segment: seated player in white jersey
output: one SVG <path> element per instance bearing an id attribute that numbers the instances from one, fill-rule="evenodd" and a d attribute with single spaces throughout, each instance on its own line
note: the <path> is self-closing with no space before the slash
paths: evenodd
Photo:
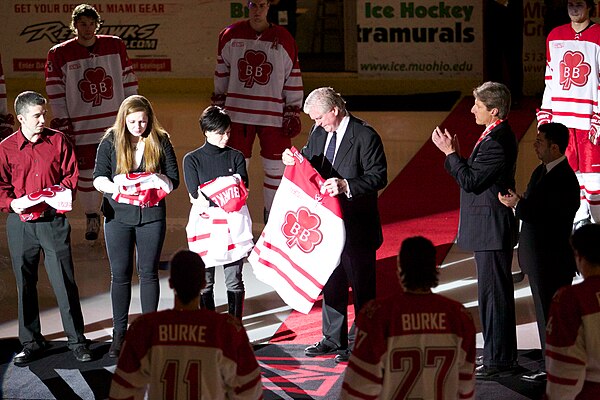
<path id="1" fill-rule="evenodd" d="M 169 284 L 175 295 L 173 309 L 140 315 L 129 327 L 110 389 L 110 399 L 251 399 L 262 399 L 263 395 L 260 370 L 245 330 L 238 319 L 232 316 L 198 308 L 200 289 L 205 285 L 205 270 L 203 261 L 198 254 L 187 250 L 180 250 L 171 259 Z"/>
<path id="2" fill-rule="evenodd" d="M 399 253 L 399 277 L 405 292 L 391 297 L 372 300 L 361 311 L 356 321 L 357 330 L 355 344 L 343 382 L 341 399 L 473 399 L 475 386 L 474 368 L 475 356 L 475 329 L 471 314 L 459 303 L 430 291 L 439 283 L 435 248 L 429 239 L 418 236 L 404 240 Z"/>
<path id="3" fill-rule="evenodd" d="M 551 400 L 595 400 L 600 398 L 600 248 L 600 224 L 588 224 L 577 229 L 571 237 L 571 244 L 578 270 L 585 280 L 581 283 L 561 288 L 555 295 L 550 310 L 550 316 L 547 324 L 545 357 L 547 372 L 546 399 Z"/>

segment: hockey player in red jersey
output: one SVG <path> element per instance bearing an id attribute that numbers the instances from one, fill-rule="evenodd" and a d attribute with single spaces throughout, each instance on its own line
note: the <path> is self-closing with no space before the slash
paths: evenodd
<path id="1" fill-rule="evenodd" d="M 260 370 L 245 330 L 238 319 L 226 314 L 218 314 L 210 310 L 198 309 L 200 289 L 205 285 L 205 270 L 203 261 L 198 254 L 183 249 L 174 255 L 170 262 L 170 275 L 169 284 L 175 293 L 174 305 L 172 309 L 142 315 L 132 323 L 127 332 L 125 342 L 121 352 L 110 390 L 110 399 L 144 399 L 146 394 L 149 400 L 160 399 L 263 399 Z"/>
<path id="2" fill-rule="evenodd" d="M 341 399 L 405 399 L 409 398 L 432 399 L 473 399 L 475 386 L 474 368 L 475 358 L 475 327 L 471 316 L 461 304 L 430 291 L 438 282 L 435 249 L 431 241 L 422 237 L 411 237 L 402 242 L 399 257 L 399 276 L 406 292 L 394 297 L 373 300 L 362 309 L 356 321 L 357 332 L 355 344 L 343 382 Z"/>
<path id="3" fill-rule="evenodd" d="M 291 147 L 291 138 L 298 135 L 301 129 L 300 114 L 303 97 L 303 86 L 298 60 L 298 49 L 294 39 L 285 28 L 268 22 L 267 15 L 271 0 L 248 1 L 250 18 L 233 24 L 225 28 L 219 35 L 218 52 L 214 80 L 213 104 L 225 107 L 232 120 L 229 146 L 241 151 L 249 163 L 255 136 L 259 137 L 264 174 L 263 194 L 266 220 L 272 204 L 274 195 L 281 181 L 284 169 L 281 157 L 283 150 Z"/>
<path id="4" fill-rule="evenodd" d="M 547 374 L 546 397 L 550 400 L 593 400 L 599 399 L 600 393 L 600 246 L 600 224 L 590 224 L 577 229 L 571 238 L 571 243 L 574 253 L 577 267 L 584 279 L 582 283 L 564 287 L 558 291 L 553 300 L 546 332 L 546 362 Z"/>
<path id="5" fill-rule="evenodd" d="M 576 173 L 581 187 L 581 204 L 574 221 L 575 227 L 591 222 L 600 223 L 600 110 L 599 106 L 600 64 L 600 26 L 590 19 L 595 9 L 595 0 L 568 0 L 568 12 L 571 22 L 557 27 L 549 33 L 546 44 L 546 58 L 545 89 L 541 106 L 537 114 L 538 124 L 553 122 L 563 123 L 570 131 L 569 145 L 565 153 L 571 166 Z"/>
<path id="6" fill-rule="evenodd" d="M 100 224 L 99 213 L 100 195 L 92 186 L 92 175 L 98 145 L 104 133 L 114 122 L 120 105 L 125 98 L 137 93 L 138 83 L 127 54 L 124 42 L 116 36 L 102 35 L 96 34 L 102 23 L 100 16 L 94 7 L 86 4 L 79 4 L 72 12 L 71 29 L 76 37 L 52 47 L 48 53 L 45 72 L 47 92 L 53 116 L 50 126 L 72 136 L 75 142 L 80 174 L 78 185 L 78 198 L 82 205 L 87 218 L 86 239 L 97 240 Z"/>

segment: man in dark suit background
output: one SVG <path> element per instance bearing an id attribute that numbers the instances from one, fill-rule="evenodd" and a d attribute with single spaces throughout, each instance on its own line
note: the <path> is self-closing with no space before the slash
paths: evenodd
<path id="1" fill-rule="evenodd" d="M 518 253 L 519 263 L 523 272 L 528 275 L 534 303 L 542 352 L 545 348 L 545 335 L 551 302 L 556 291 L 561 287 L 571 284 L 576 271 L 575 260 L 569 244 L 573 219 L 579 207 L 580 197 L 579 183 L 564 154 L 568 144 L 569 136 L 568 128 L 561 123 L 549 123 L 538 126 L 538 134 L 534 144 L 535 153 L 542 163 L 533 172 L 525 193 L 521 195 L 511 190 L 506 195 L 498 194 L 499 200 L 508 207 L 514 208 L 516 217 L 523 221 L 520 235 Z M 542 381 L 546 378 L 544 361 L 542 357 L 539 371 L 522 376 L 524 380 L 535 381 Z"/>
<path id="2" fill-rule="evenodd" d="M 305 350 L 305 354 L 311 357 L 336 353 L 335 362 L 347 361 L 349 356 L 347 310 L 349 297 L 348 286 L 352 286 L 355 315 L 370 300 L 376 297 L 376 252 L 383 240 L 377 202 L 377 192 L 387 184 L 387 163 L 381 138 L 373 128 L 347 111 L 344 99 L 330 87 L 322 87 L 311 92 L 305 100 L 304 110 L 315 123 L 302 153 L 325 180 L 323 187 L 329 196 L 339 196 L 346 232 L 346 240 L 339 264 L 330 277 L 323 289 L 322 327 L 323 339 Z M 290 150 L 286 149 L 281 157 L 285 165 L 293 165 L 294 159 Z"/>
<path id="3" fill-rule="evenodd" d="M 471 110 L 478 124 L 486 127 L 468 159 L 462 157 L 459 153 L 459 145 L 456 135 L 452 136 L 447 130 L 442 131 L 438 126 L 432 133 L 432 141 L 446 155 L 445 168 L 460 186 L 460 218 L 457 243 L 460 248 L 473 251 L 477 269 L 479 309 L 484 341 L 483 364 L 476 368 L 476 378 L 493 378 L 512 373 L 517 366 L 516 327 L 514 296 L 514 287 L 511 271 L 513 248 L 516 243 L 518 227 L 513 211 L 498 200 L 497 193 L 508 193 L 508 189 L 514 189 L 517 152 L 517 141 L 506 119 L 510 108 L 511 96 L 507 87 L 501 83 L 487 82 L 473 90 L 475 101 Z"/>

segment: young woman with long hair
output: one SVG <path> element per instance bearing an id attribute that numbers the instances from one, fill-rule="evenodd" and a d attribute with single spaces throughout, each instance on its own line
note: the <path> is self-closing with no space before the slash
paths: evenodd
<path id="1" fill-rule="evenodd" d="M 147 177 L 153 178 L 169 186 L 169 191 L 179 186 L 179 174 L 176 156 L 168 134 L 158 121 L 151 104 L 145 97 L 138 95 L 127 97 L 121 104 L 114 125 L 108 129 L 101 142 L 98 149 L 93 177 L 93 186 L 103 194 L 102 211 L 105 217 L 104 226 L 106 247 L 111 270 L 111 295 L 113 314 L 113 340 L 109 353 L 109 357 L 118 357 L 127 327 L 129 309 L 131 298 L 131 285 L 134 263 L 134 250 L 137 271 L 140 284 L 140 294 L 142 313 L 157 311 L 159 296 L 158 267 L 166 230 L 166 208 L 164 198 L 152 204 L 127 201 L 127 195 L 136 195 L 119 183 L 115 183 L 116 179 L 127 179 L 134 173 L 148 173 Z"/>

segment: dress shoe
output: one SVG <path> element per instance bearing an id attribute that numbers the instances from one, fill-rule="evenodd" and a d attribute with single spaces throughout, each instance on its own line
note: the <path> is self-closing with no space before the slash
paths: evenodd
<path id="1" fill-rule="evenodd" d="M 81 346 L 76 347 L 72 350 L 73 354 L 77 361 L 82 362 L 87 362 L 92 361 L 92 354 L 91 350 L 86 347 L 85 345 L 81 345 Z"/>
<path id="2" fill-rule="evenodd" d="M 329 345 L 323 341 L 320 341 L 310 346 L 305 349 L 305 355 L 309 357 L 321 356 L 322 355 L 334 354 L 341 350 L 339 347 Z"/>
<path id="3" fill-rule="evenodd" d="M 483 380 L 488 379 L 492 379 L 508 377 L 514 375 L 518 369 L 518 365 L 503 367 L 492 367 L 481 365 L 475 368 L 475 375 L 476 379 L 481 379 Z"/>
<path id="4" fill-rule="evenodd" d="M 546 381 L 547 377 L 547 375 L 545 371 L 538 370 L 538 371 L 533 372 L 522 375 L 521 379 L 524 381 L 531 382 L 541 383 Z"/>
<path id="5" fill-rule="evenodd" d="M 20 365 L 28 363 L 38 358 L 43 351 L 48 347 L 48 342 L 42 342 L 40 343 L 29 344 L 23 347 L 21 352 L 15 355 L 12 362 L 16 365 Z"/>
<path id="6" fill-rule="evenodd" d="M 351 353 L 352 352 L 348 349 L 344 350 L 339 351 L 337 355 L 335 356 L 334 361 L 337 363 L 346 362 L 349 360 Z"/>

